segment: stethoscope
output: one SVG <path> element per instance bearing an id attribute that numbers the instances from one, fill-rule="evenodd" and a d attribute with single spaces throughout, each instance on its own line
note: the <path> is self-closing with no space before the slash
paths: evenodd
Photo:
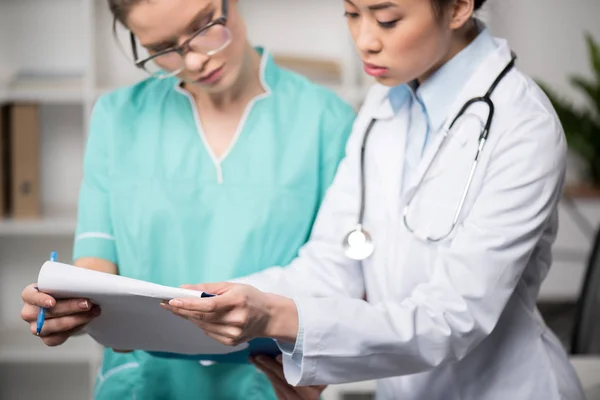
<path id="1" fill-rule="evenodd" d="M 448 129 L 444 131 L 442 140 L 431 161 L 414 189 L 408 198 L 403 211 L 403 222 L 407 230 L 421 240 L 431 242 L 438 242 L 448 237 L 456 227 L 460 216 L 477 167 L 480 155 L 484 147 L 488 137 L 494 113 L 494 104 L 491 99 L 491 95 L 502 80 L 514 66 L 517 56 L 513 53 L 510 61 L 494 81 L 484 96 L 473 98 L 466 102 L 454 118 Z M 471 167 L 467 182 L 464 188 L 450 228 L 446 233 L 436 236 L 431 236 L 426 233 L 412 227 L 408 219 L 410 206 L 421 186 L 430 168 L 433 164 L 450 132 L 457 121 L 467 110 L 471 105 L 482 102 L 488 106 L 489 113 L 483 129 L 479 137 L 477 151 Z M 374 245 L 371 236 L 363 227 L 365 208 L 366 187 L 364 162 L 366 145 L 370 134 L 377 120 L 373 118 L 369 123 L 362 141 L 360 163 L 360 184 L 361 192 L 359 216 L 357 226 L 345 236 L 343 244 L 345 255 L 349 258 L 355 260 L 363 260 L 367 258 L 373 253 Z"/>

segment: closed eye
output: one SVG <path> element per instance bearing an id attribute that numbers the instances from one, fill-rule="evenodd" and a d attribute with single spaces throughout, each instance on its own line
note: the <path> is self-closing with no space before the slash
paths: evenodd
<path id="1" fill-rule="evenodd" d="M 398 19 L 396 20 L 382 22 L 384 21 L 378 21 L 378 24 L 381 28 L 386 29 L 390 29 L 395 27 L 400 20 Z"/>

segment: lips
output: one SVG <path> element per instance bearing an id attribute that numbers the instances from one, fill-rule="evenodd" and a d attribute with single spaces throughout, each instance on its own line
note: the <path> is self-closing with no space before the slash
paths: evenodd
<path id="1" fill-rule="evenodd" d="M 388 72 L 388 68 L 372 64 L 365 62 L 363 62 L 365 72 L 370 75 L 376 77 L 380 77 L 384 75 Z"/>
<path id="2" fill-rule="evenodd" d="M 222 66 L 218 68 L 198 79 L 197 82 L 205 84 L 209 83 L 213 83 L 219 80 L 222 74 L 222 73 L 224 66 Z"/>

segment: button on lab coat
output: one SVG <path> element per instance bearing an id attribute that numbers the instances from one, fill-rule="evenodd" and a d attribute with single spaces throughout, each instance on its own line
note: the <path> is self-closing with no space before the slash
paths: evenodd
<path id="1" fill-rule="evenodd" d="M 543 321 L 536 307 L 537 292 L 552 263 L 551 247 L 557 232 L 557 204 L 564 184 L 566 144 L 562 128 L 548 100 L 534 82 L 515 68 L 503 79 L 491 97 L 495 104 L 494 120 L 458 224 L 450 236 L 438 243 L 427 243 L 410 234 L 402 222 L 403 207 L 428 167 L 423 183 L 411 205 L 408 218 L 412 227 L 433 236 L 444 234 L 450 226 L 470 170 L 487 112 L 486 106 L 473 106 L 455 125 L 441 149 L 442 135 L 436 135 L 407 185 L 405 195 L 400 194 L 405 136 L 391 128 L 392 114 L 385 87 L 376 85 L 370 92 L 357 119 L 347 149 L 347 154 L 325 199 L 309 242 L 289 266 L 272 268 L 242 280 L 265 290 L 293 297 L 298 307 L 301 329 L 294 353 L 283 356 L 286 379 L 293 385 L 329 384 L 378 379 L 377 399 L 479 400 L 506 399 L 584 399 L 581 388 L 561 344 Z M 360 146 L 367 126 L 372 117 L 379 118 L 367 143 L 365 172 L 367 185 L 364 228 L 372 234 L 376 252 L 362 263 L 345 258 L 342 246 L 343 236 L 357 225 L 360 195 Z M 454 116 L 468 99 L 483 95 L 512 58 L 506 41 L 496 39 L 499 48 L 481 63 L 452 107 L 443 129 L 447 130 Z M 432 164 L 433 155 L 440 147 L 440 152 Z"/>

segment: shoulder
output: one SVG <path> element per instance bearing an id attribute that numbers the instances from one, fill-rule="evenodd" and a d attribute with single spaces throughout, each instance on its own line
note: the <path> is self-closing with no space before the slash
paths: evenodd
<path id="1" fill-rule="evenodd" d="M 498 107 L 498 113 L 501 114 L 509 131 L 513 131 L 525 122 L 536 121 L 539 126 L 547 128 L 546 130 L 541 130 L 531 133 L 540 139 L 556 140 L 561 139 L 564 135 L 560 121 L 552 104 L 547 96 L 538 84 L 529 76 L 516 69 L 513 74 L 507 75 L 508 85 L 504 85 L 502 90 L 498 90 L 498 100 L 500 104 Z"/>
<path id="2" fill-rule="evenodd" d="M 346 125 L 354 120 L 356 113 L 353 107 L 332 90 L 322 85 L 318 84 L 299 74 L 276 65 L 277 71 L 277 78 L 275 83 L 272 88 L 274 98 L 280 103 L 286 104 L 296 112 L 300 112 L 307 116 L 312 115 L 328 125 Z"/>
<path id="3" fill-rule="evenodd" d="M 177 80 L 172 78 L 161 80 L 149 77 L 137 83 L 119 88 L 106 93 L 100 96 L 97 101 L 94 108 L 109 112 L 116 117 L 120 115 L 130 118 L 134 115 L 132 112 L 149 111 L 160 104 L 160 99 L 164 99 L 165 95 L 174 89 L 177 84 Z"/>
<path id="4" fill-rule="evenodd" d="M 546 164 L 550 167 L 565 163 L 567 148 L 566 138 L 560 121 L 549 99 L 537 83 L 530 77 L 517 69 L 506 77 L 508 84 L 498 86 L 497 95 L 493 98 L 495 106 L 494 118 L 500 121 L 496 126 L 500 137 L 497 141 L 498 151 L 507 151 L 512 149 L 530 157 L 535 157 L 540 164 Z M 493 125 L 489 136 L 495 134 Z"/>

